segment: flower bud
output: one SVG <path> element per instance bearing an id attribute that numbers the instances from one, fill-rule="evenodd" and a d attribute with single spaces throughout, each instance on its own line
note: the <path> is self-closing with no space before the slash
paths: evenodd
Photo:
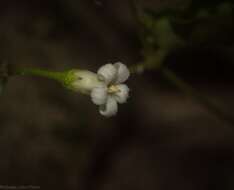
<path id="1" fill-rule="evenodd" d="M 96 87 L 103 86 L 104 84 L 103 82 L 98 79 L 98 75 L 97 74 L 90 71 L 84 70 L 74 70 L 76 69 L 68 71 L 68 72 L 64 80 L 64 86 L 74 91 L 77 91 L 86 94 L 90 94 L 91 90 Z"/>

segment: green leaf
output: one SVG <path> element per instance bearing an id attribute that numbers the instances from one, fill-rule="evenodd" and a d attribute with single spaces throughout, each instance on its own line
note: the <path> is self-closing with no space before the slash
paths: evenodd
<path id="1" fill-rule="evenodd" d="M 159 48 L 166 49 L 170 49 L 179 46 L 180 46 L 185 43 L 184 42 L 182 38 L 176 34 L 173 28 L 169 18 L 165 16 L 159 17 L 157 19 L 152 17 L 152 16 L 146 14 L 144 17 L 144 23 L 146 27 L 148 34 L 148 36 L 146 33 L 147 39 L 147 41 L 152 44 L 153 43 Z"/>

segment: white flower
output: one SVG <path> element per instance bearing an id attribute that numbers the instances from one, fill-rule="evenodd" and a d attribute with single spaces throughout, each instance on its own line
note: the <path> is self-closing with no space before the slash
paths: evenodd
<path id="1" fill-rule="evenodd" d="M 108 117 L 112 116 L 116 114 L 118 110 L 118 106 L 117 103 L 121 104 L 126 102 L 129 94 L 129 89 L 127 85 L 123 84 L 122 83 L 126 81 L 129 77 L 130 73 L 127 67 L 123 64 L 119 62 L 118 62 L 114 64 L 107 64 L 103 66 L 98 70 L 97 75 L 98 79 L 103 82 L 103 85 L 99 85 L 93 88 L 91 92 L 91 98 L 94 104 L 99 105 L 99 110 L 100 114 L 101 114 Z"/>
<path id="2" fill-rule="evenodd" d="M 126 102 L 129 94 L 129 89 L 127 85 L 123 84 L 128 78 L 130 74 L 129 69 L 123 64 L 119 62 L 113 64 L 107 64 L 103 66 L 95 73 L 90 71 L 74 69 L 67 72 L 62 76 L 61 80 L 65 87 L 74 91 L 84 93 L 82 94 L 90 95 L 92 100 L 94 104 L 99 105 L 99 112 L 103 115 L 109 117 L 114 115 L 118 112 L 118 107 L 117 103 L 121 104 Z"/>

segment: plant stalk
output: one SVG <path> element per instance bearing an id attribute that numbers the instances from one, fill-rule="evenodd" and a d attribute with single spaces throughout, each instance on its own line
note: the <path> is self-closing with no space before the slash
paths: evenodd
<path id="1" fill-rule="evenodd" d="M 35 68 L 16 68 L 13 72 L 14 75 L 18 75 L 25 76 L 25 75 L 34 76 L 42 77 L 55 80 L 60 82 L 64 82 L 64 78 L 66 77 L 66 73 L 64 72 L 59 72 L 51 71 L 43 69 Z"/>

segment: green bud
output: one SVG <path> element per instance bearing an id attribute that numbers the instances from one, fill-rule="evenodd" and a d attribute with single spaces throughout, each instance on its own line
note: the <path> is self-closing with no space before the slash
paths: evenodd
<path id="1" fill-rule="evenodd" d="M 74 69 L 67 72 L 63 83 L 65 87 L 71 90 L 79 92 L 86 94 L 89 94 L 94 87 L 103 86 L 104 84 L 103 82 L 99 80 L 97 74 L 90 71 L 84 70 L 78 70 Z"/>

